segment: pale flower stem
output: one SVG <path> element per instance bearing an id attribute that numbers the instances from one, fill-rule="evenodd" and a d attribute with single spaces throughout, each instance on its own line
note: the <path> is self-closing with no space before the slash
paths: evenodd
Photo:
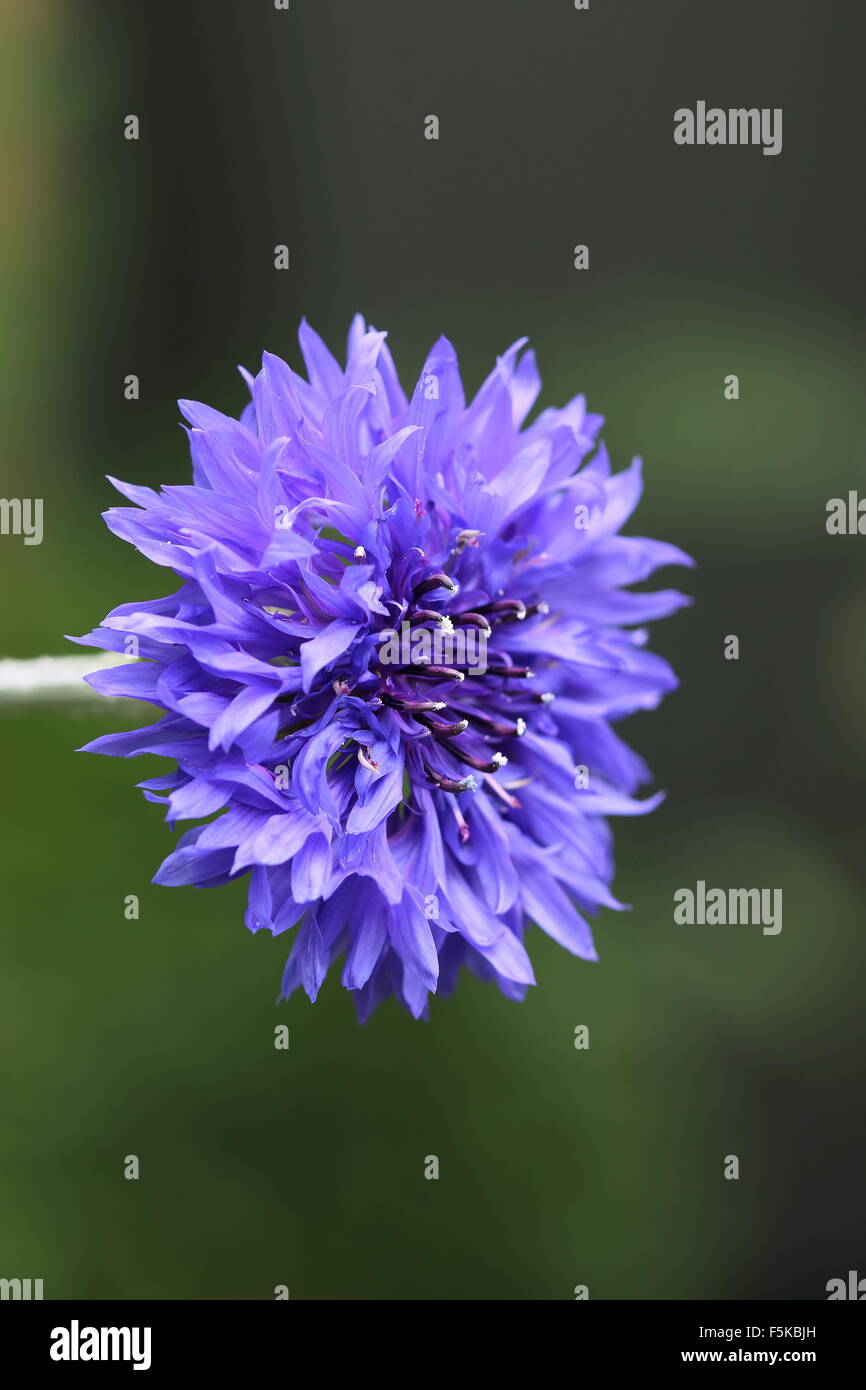
<path id="1" fill-rule="evenodd" d="M 93 697 L 104 698 L 83 680 L 84 676 L 98 669 L 124 664 L 134 659 L 114 652 L 93 652 L 87 655 L 45 656 L 28 659 L 0 658 L 0 704 L 24 704 L 44 701 L 89 699 Z"/>

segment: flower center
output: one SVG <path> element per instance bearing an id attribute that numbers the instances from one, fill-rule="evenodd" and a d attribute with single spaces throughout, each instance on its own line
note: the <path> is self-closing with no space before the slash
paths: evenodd
<path id="1" fill-rule="evenodd" d="M 461 609 L 457 600 L 458 586 L 444 571 L 429 575 L 414 586 L 400 629 L 384 629 L 372 671 L 379 681 L 374 694 L 398 721 L 403 738 L 410 781 L 455 794 L 476 790 L 480 778 L 511 807 L 519 804 L 494 777 L 509 761 L 499 745 L 524 733 L 533 709 L 553 696 L 535 689 L 533 670 L 513 660 L 508 650 L 508 628 L 528 618 L 547 614 L 547 604 L 502 596 Z M 431 606 L 438 602 L 449 605 L 447 609 Z"/>

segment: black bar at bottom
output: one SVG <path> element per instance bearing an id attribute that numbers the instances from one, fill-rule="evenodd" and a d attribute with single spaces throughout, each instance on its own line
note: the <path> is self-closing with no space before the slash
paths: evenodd
<path id="1" fill-rule="evenodd" d="M 428 1320 L 414 1328 L 404 1309 L 397 1324 L 381 1314 L 354 1333 L 346 1303 L 339 1304 L 339 1329 L 326 1336 L 304 1302 L 8 1301 L 0 1303 L 0 1329 L 4 1364 L 58 1376 L 98 1375 L 100 1369 L 159 1378 L 162 1373 L 262 1372 L 291 1373 L 301 1349 L 331 1374 L 342 1353 L 354 1367 L 359 1358 L 370 1367 L 371 1343 L 385 1347 L 424 1337 L 424 1364 L 436 1356 L 436 1333 Z M 569 1340 L 563 1351 L 585 1368 L 667 1370 L 673 1367 L 709 1365 L 811 1366 L 823 1372 L 859 1365 L 865 1327 L 864 1310 L 837 1302 L 619 1302 L 587 1300 L 550 1313 L 544 1336 L 564 1334 Z M 493 1304 L 487 1304 L 483 1334 L 477 1318 L 467 1332 L 487 1364 L 496 1363 L 499 1344 L 508 1360 L 515 1353 L 513 1314 L 503 1328 Z M 531 1365 L 538 1310 L 518 1338 Z M 444 1366 L 463 1355 L 450 1345 L 439 1350 Z M 540 1365 L 555 1351 L 545 1339 Z"/>

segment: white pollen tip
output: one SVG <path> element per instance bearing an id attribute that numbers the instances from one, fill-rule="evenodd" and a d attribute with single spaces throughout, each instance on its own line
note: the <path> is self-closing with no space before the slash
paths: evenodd
<path id="1" fill-rule="evenodd" d="M 456 677 L 458 681 L 463 682 L 465 678 L 465 674 L 461 672 L 457 672 Z"/>
<path id="2" fill-rule="evenodd" d="M 537 606 L 537 613 L 540 615 L 547 615 L 550 610 L 548 602 L 540 602 Z"/>
<path id="3" fill-rule="evenodd" d="M 542 703 L 547 704 L 551 703 L 556 698 L 552 692 L 543 692 L 540 697 Z"/>
<path id="4" fill-rule="evenodd" d="M 516 722 L 516 736 L 522 736 L 526 731 L 526 721 L 522 718 L 518 718 Z"/>
<path id="5" fill-rule="evenodd" d="M 524 620 L 527 615 L 527 611 L 524 605 L 521 609 L 516 611 L 515 615 L 518 620 Z"/>
<path id="6" fill-rule="evenodd" d="M 454 627 L 452 621 L 449 616 L 443 614 L 440 618 L 440 626 L 442 631 L 451 635 L 454 631 Z"/>
<path id="7" fill-rule="evenodd" d="M 446 702 L 442 701 L 433 701 L 433 707 L 437 710 L 441 710 L 446 708 Z"/>
<path id="8" fill-rule="evenodd" d="M 508 760 L 507 756 L 498 751 L 493 755 L 492 762 L 498 767 L 503 767 L 507 765 L 509 760 Z"/>
<path id="9" fill-rule="evenodd" d="M 360 545 L 354 550 L 354 560 L 362 560 L 366 558 L 366 549 Z"/>
<path id="10" fill-rule="evenodd" d="M 477 788 L 477 783 L 475 777 L 471 774 L 464 778 L 459 783 L 461 790 L 466 791 L 475 791 Z"/>

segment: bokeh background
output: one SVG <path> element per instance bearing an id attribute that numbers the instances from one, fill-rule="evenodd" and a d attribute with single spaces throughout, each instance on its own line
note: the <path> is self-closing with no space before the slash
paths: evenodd
<path id="1" fill-rule="evenodd" d="M 514 337 L 533 338 L 551 405 L 586 391 L 618 467 L 643 454 L 648 486 L 636 527 L 692 552 L 694 608 L 656 627 L 652 644 L 675 664 L 682 686 L 656 713 L 634 717 L 623 732 L 648 758 L 669 800 L 650 818 L 617 822 L 618 892 L 634 910 L 597 919 L 598 965 L 582 964 L 533 932 L 539 987 L 518 1007 L 470 979 L 422 1025 L 388 1004 L 363 1029 L 335 980 L 318 1000 L 273 1007 L 287 944 L 242 927 L 243 883 L 211 893 L 150 886 L 172 836 L 132 784 L 164 764 L 87 758 L 72 751 L 99 732 L 141 723 L 142 710 L 101 702 L 0 708 L 0 763 L 4 772 L 0 965 L 0 1276 L 43 1277 L 47 1297 L 270 1298 L 281 1283 L 298 1299 L 570 1299 L 579 1283 L 596 1299 L 824 1298 L 826 1281 L 864 1264 L 863 1113 L 865 539 L 825 534 L 826 500 L 864 486 L 863 388 L 866 339 L 862 238 L 863 10 L 850 0 L 594 0 L 582 14 L 567 0 L 293 0 L 189 0 L 160 4 L 6 0 L 0 19 L 0 259 L 3 440 L 0 494 L 45 498 L 44 544 L 1 537 L 2 655 L 57 653 L 119 601 L 169 592 L 172 582 L 104 529 L 108 472 L 142 483 L 186 482 L 189 468 L 175 398 L 190 397 L 236 412 L 245 396 L 235 363 L 254 367 L 263 347 L 297 360 L 294 332 L 301 313 L 338 344 L 355 309 L 385 328 L 410 386 L 440 331 L 455 341 L 471 389 Z M 674 108 L 697 102 L 784 108 L 784 150 L 774 159 L 753 148 L 679 149 L 672 140 Z M 674 925 L 672 892 L 700 878 L 716 885 L 782 887 L 784 931 Z M 291 246 L 291 271 L 273 270 L 275 244 Z M 574 244 L 590 245 L 590 271 L 573 270 Z M 276 1023 L 291 1027 L 290 1051 L 273 1050 Z M 124 401 L 123 378 L 140 375 L 141 400 Z M 740 375 L 741 400 L 723 399 L 726 374 Z M 740 661 L 723 660 L 725 635 L 740 636 Z M 124 920 L 124 897 L 140 895 L 141 920 Z M 428 113 L 442 121 L 438 144 L 422 138 Z M 439 1155 L 440 1181 L 423 1180 L 426 1154 Z M 140 116 L 140 141 L 122 139 L 128 113 Z M 142 1162 L 138 1183 L 121 1176 L 128 1153 Z M 590 1051 L 574 1050 L 576 1025 L 590 1026 Z M 730 1153 L 740 1156 L 740 1181 L 722 1178 Z"/>

